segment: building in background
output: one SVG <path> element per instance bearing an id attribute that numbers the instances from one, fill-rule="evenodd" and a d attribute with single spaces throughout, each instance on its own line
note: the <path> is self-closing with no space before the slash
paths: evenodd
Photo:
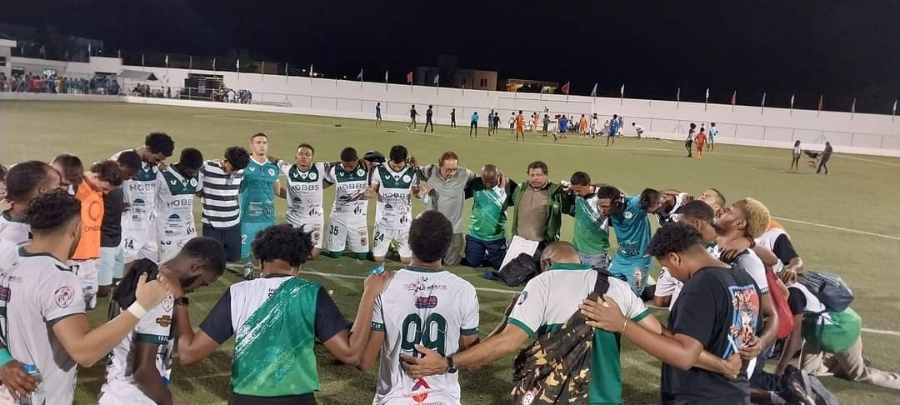
<path id="1" fill-rule="evenodd" d="M 520 79 L 507 79 L 505 85 L 505 90 L 511 92 L 543 93 L 547 93 L 552 94 L 560 87 L 558 82 L 543 81 Z"/>
<path id="2" fill-rule="evenodd" d="M 498 78 L 498 72 L 494 71 L 458 68 L 458 57 L 450 55 L 441 55 L 438 59 L 438 66 L 420 66 L 415 69 L 414 77 L 416 85 L 430 86 L 434 84 L 435 77 L 438 77 L 440 86 L 443 87 L 449 87 L 480 90 L 497 90 Z"/>

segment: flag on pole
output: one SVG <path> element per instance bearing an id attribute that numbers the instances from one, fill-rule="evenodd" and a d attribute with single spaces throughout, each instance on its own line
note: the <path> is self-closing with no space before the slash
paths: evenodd
<path id="1" fill-rule="evenodd" d="M 387 83 L 389 82 L 389 71 L 386 70 L 385 73 L 384 79 L 386 84 Z"/>
<path id="2" fill-rule="evenodd" d="M 681 87 L 677 88 L 676 99 L 677 102 L 680 102 L 680 88 Z"/>
<path id="3" fill-rule="evenodd" d="M 165 57 L 165 62 L 167 69 L 169 66 L 169 57 L 168 53 Z"/>
<path id="4" fill-rule="evenodd" d="M 265 61 L 262 61 L 261 64 L 260 72 L 261 74 L 265 74 Z"/>
<path id="5" fill-rule="evenodd" d="M 39 52 L 46 60 L 46 49 L 45 45 L 42 45 L 39 50 Z"/>
<path id="6" fill-rule="evenodd" d="M 412 85 L 413 83 L 413 72 L 411 71 L 409 71 L 406 77 L 406 83 Z"/>
<path id="7" fill-rule="evenodd" d="M 89 41 L 88 46 L 88 54 L 90 57 L 92 49 L 91 47 L 91 43 Z M 119 58 L 121 58 L 121 50 L 119 50 Z"/>
<path id="8" fill-rule="evenodd" d="M 705 100 L 708 104 L 708 100 L 709 98 L 710 92 L 709 88 L 707 88 L 705 94 Z"/>
<path id="9" fill-rule="evenodd" d="M 193 61 L 193 57 L 191 56 L 189 56 L 189 70 L 192 70 Z"/>
<path id="10" fill-rule="evenodd" d="M 288 71 L 289 73 L 289 64 L 287 61 L 285 64 L 285 76 L 288 76 L 289 75 Z"/>
<path id="11" fill-rule="evenodd" d="M 313 69 L 313 64 L 311 64 L 309 70 L 309 76 L 312 77 L 314 76 Z"/>
<path id="12" fill-rule="evenodd" d="M 142 56 L 141 63 L 142 67 L 145 66 L 145 56 L 143 53 Z"/>
<path id="13" fill-rule="evenodd" d="M 236 71 L 238 71 L 239 73 L 240 61 L 238 58 L 236 61 Z"/>
<path id="14" fill-rule="evenodd" d="M 822 95 L 820 95 L 820 97 L 818 105 L 818 111 L 821 111 L 823 108 L 823 102 L 824 96 Z"/>
<path id="15" fill-rule="evenodd" d="M 595 85 L 594 85 L 591 93 L 591 97 L 596 97 L 597 95 L 598 85 L 596 82 Z"/>
<path id="16" fill-rule="evenodd" d="M 896 99 L 893 105 L 892 114 L 892 116 L 897 114 L 896 113 L 898 105 L 898 101 Z"/>
<path id="17" fill-rule="evenodd" d="M 731 103 L 733 107 L 736 105 L 736 91 L 734 91 L 731 99 Z"/>
<path id="18" fill-rule="evenodd" d="M 363 79 L 364 69 L 361 69 L 357 77 L 357 80 L 363 81 Z"/>
<path id="19" fill-rule="evenodd" d="M 622 87 L 621 85 L 620 93 L 621 97 L 624 97 L 625 88 L 625 84 L 623 83 Z"/>
<path id="20" fill-rule="evenodd" d="M 766 93 L 765 91 L 762 98 L 761 107 L 763 107 L 764 109 L 765 105 L 766 97 Z"/>
<path id="21" fill-rule="evenodd" d="M 212 70 L 215 71 L 216 69 L 216 59 L 214 56 L 214 59 L 212 61 Z"/>
<path id="22" fill-rule="evenodd" d="M 790 100 L 790 109 L 792 110 L 794 106 L 795 96 L 793 93 Z"/>
<path id="23" fill-rule="evenodd" d="M 562 87 L 561 89 L 564 94 L 569 95 L 570 91 L 570 82 L 566 82 Z"/>
<path id="24" fill-rule="evenodd" d="M 437 74 L 434 79 L 433 81 L 433 85 L 434 83 L 437 87 L 439 85 L 440 77 L 440 76 L 441 75 Z"/>
<path id="25" fill-rule="evenodd" d="M 854 98 L 851 107 L 851 113 L 854 114 L 856 110 L 856 98 Z"/>

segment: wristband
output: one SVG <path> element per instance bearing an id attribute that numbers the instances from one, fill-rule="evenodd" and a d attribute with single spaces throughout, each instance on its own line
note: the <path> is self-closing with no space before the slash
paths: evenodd
<path id="1" fill-rule="evenodd" d="M 1 349 L 0 347 L 0 366 L 4 365 L 9 362 L 14 360 L 10 353 L 6 347 L 2 347 Z"/>
<path id="2" fill-rule="evenodd" d="M 130 306 L 128 307 L 127 312 L 131 313 L 134 316 L 139 320 L 143 318 L 148 312 L 144 307 L 137 302 L 135 302 Z"/>

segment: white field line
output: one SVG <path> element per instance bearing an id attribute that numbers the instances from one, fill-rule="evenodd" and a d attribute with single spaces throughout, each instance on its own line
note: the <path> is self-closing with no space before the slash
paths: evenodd
<path id="1" fill-rule="evenodd" d="M 799 220 L 785 218 L 779 217 L 774 217 L 775 219 L 785 221 L 797 223 L 812 226 L 820 227 L 834 230 L 865 235 L 879 237 L 894 240 L 900 241 L 900 236 L 887 235 L 852 229 L 810 222 Z"/>
<path id="2" fill-rule="evenodd" d="M 301 276 L 305 274 L 319 276 L 327 278 L 337 278 L 360 279 L 365 279 L 367 276 L 351 275 L 337 274 L 308 271 L 301 271 Z M 895 336 L 900 337 L 900 332 L 895 331 L 863 328 L 861 330 L 868 333 Z M 475 289 L 479 291 L 513 294 L 519 292 L 518 290 L 491 288 L 476 287 Z M 661 308 L 653 307 L 650 308 L 659 310 Z"/>

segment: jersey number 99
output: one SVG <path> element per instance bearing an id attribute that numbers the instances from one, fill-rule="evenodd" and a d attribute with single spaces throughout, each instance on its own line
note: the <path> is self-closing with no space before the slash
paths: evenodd
<path id="1" fill-rule="evenodd" d="M 445 318 L 439 314 L 435 313 L 428 315 L 424 320 L 417 314 L 413 313 L 408 315 L 402 323 L 401 350 L 405 352 L 413 352 L 415 356 L 420 356 L 415 350 L 415 345 L 421 343 L 422 346 L 435 351 L 444 356 L 445 354 L 446 328 L 447 322 Z"/>

